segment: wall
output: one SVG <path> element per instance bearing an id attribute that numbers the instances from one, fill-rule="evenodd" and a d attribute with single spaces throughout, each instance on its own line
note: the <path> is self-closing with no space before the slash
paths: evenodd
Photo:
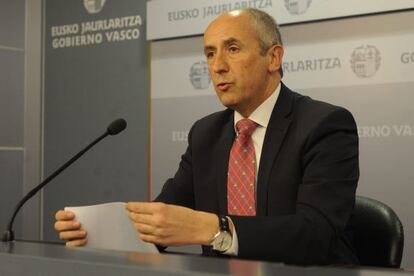
<path id="1" fill-rule="evenodd" d="M 0 229 L 5 229 L 8 219 L 10 216 L 13 208 L 21 196 L 23 188 L 24 132 L 24 66 L 25 44 L 25 0 L 7 0 L 5 1 L 0 1 L 0 131 L 0 200 L 2 208 L 0 208 Z M 20 218 L 17 218 L 16 232 L 20 234 Z"/>
<path id="2" fill-rule="evenodd" d="M 96 14 L 87 12 L 82 1 L 71 2 L 34 0 L 26 1 L 0 1 L 0 130 L 0 196 L 0 228 L 4 229 L 13 208 L 22 196 L 89 142 L 105 131 L 108 124 L 114 119 L 122 117 L 128 121 L 128 130 L 116 137 L 110 137 L 53 182 L 46 189 L 30 200 L 16 218 L 15 233 L 17 238 L 58 240 L 53 227 L 55 211 L 67 205 L 81 205 L 109 201 L 148 200 L 147 164 L 148 148 L 148 46 L 145 39 L 146 1 L 107 1 L 103 10 Z M 141 16 L 139 37 L 126 41 L 120 41 L 97 47 L 80 47 L 76 49 L 51 49 L 47 35 L 51 33 L 47 24 L 64 24 L 70 21 L 91 21 L 134 14 Z"/>

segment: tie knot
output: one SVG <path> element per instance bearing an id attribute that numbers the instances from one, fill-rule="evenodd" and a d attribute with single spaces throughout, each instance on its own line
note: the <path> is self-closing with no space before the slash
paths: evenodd
<path id="1" fill-rule="evenodd" d="M 245 118 L 236 123 L 236 128 L 239 134 L 239 135 L 243 135 L 250 136 L 254 132 L 258 125 L 253 121 L 249 119 Z"/>

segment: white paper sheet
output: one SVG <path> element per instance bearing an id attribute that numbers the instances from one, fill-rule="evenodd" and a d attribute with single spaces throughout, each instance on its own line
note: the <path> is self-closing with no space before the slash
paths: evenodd
<path id="1" fill-rule="evenodd" d="M 88 242 L 86 247 L 127 251 L 152 252 L 159 252 L 154 244 L 146 243 L 139 239 L 138 235 L 131 221 L 128 217 L 125 207 L 125 203 L 119 202 L 108 203 L 95 205 L 74 207 L 65 207 L 65 209 L 75 213 L 75 217 L 81 224 L 83 229 L 87 230 L 87 236 Z"/>

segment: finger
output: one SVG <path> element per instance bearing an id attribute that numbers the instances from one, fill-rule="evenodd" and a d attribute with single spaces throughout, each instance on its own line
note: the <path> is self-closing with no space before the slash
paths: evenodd
<path id="1" fill-rule="evenodd" d="M 157 202 L 128 202 L 126 205 L 126 207 L 129 211 L 137 213 L 146 214 L 151 214 L 156 213 L 161 211 L 165 204 Z"/>
<path id="2" fill-rule="evenodd" d="M 69 247 L 76 247 L 83 246 L 87 244 L 87 239 L 79 239 L 75 240 L 66 242 L 66 246 Z"/>
<path id="3" fill-rule="evenodd" d="M 82 230 L 77 230 L 79 231 L 68 231 L 60 232 L 59 235 L 60 239 L 63 240 L 69 241 L 73 240 L 82 239 L 86 238 L 87 234 L 86 231 Z"/>
<path id="4" fill-rule="evenodd" d="M 153 235 L 147 234 L 141 234 L 140 232 L 139 237 L 140 239 L 145 242 L 156 244 L 159 245 L 163 245 L 161 246 L 165 245 L 161 243 L 160 239 Z"/>
<path id="5" fill-rule="evenodd" d="M 143 234 L 139 234 L 139 238 L 143 241 L 149 243 L 150 243 L 161 246 L 167 246 L 180 245 L 182 244 L 176 243 L 165 238 L 159 237 L 153 235 Z"/>
<path id="6" fill-rule="evenodd" d="M 76 230 L 80 229 L 81 225 L 79 221 L 73 220 L 69 221 L 57 221 L 54 226 L 56 230 L 60 232 L 61 231 Z"/>
<path id="7" fill-rule="evenodd" d="M 75 214 L 74 213 L 69 211 L 60 210 L 56 212 L 55 216 L 56 220 L 73 220 L 75 218 Z"/>
<path id="8" fill-rule="evenodd" d="M 146 234 L 157 235 L 159 234 L 156 228 L 150 225 L 138 223 L 134 223 L 134 228 L 141 234 Z"/>
<path id="9" fill-rule="evenodd" d="M 148 224 L 150 225 L 154 224 L 153 221 L 153 215 L 149 214 L 143 214 L 132 212 L 128 212 L 128 216 L 133 222 L 138 223 Z"/>

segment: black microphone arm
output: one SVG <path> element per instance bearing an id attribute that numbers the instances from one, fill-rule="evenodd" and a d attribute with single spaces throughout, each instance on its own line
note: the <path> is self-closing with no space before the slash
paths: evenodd
<path id="1" fill-rule="evenodd" d="M 38 185 L 28 192 L 17 205 L 14 210 L 13 214 L 8 224 L 7 229 L 3 234 L 2 241 L 5 242 L 14 241 L 13 223 L 16 216 L 18 212 L 25 203 L 31 198 L 41 189 L 63 171 L 78 159 L 91 148 L 96 144 L 109 135 L 116 135 L 125 129 L 127 125 L 126 121 L 123 119 L 117 119 L 110 124 L 107 128 L 106 132 L 100 136 L 78 153 Z"/>

